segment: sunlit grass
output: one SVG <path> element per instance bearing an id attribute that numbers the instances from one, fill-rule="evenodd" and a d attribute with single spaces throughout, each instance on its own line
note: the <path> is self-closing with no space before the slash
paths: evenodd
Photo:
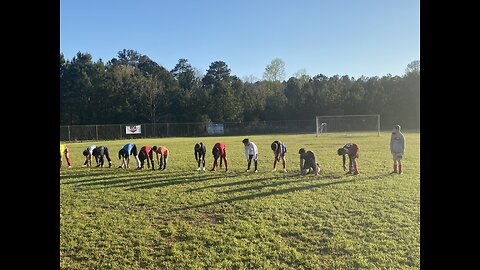
<path id="1" fill-rule="evenodd" d="M 258 173 L 245 173 L 247 163 L 244 156 L 242 140 L 245 136 L 227 137 L 138 139 L 127 141 L 113 141 L 70 143 L 73 169 L 60 169 L 60 264 L 62 269 L 370 269 L 418 269 L 420 264 L 420 133 L 405 133 L 407 145 L 403 175 L 391 175 L 392 163 L 389 147 L 390 133 L 382 133 L 380 137 L 370 134 L 330 134 L 318 137 L 310 135 L 249 136 L 250 140 L 256 143 L 260 152 Z M 130 170 L 119 169 L 118 151 L 126 142 L 133 142 L 139 147 L 146 145 L 163 145 L 169 148 L 170 154 L 166 171 L 136 170 L 132 159 Z M 91 144 L 109 146 L 113 163 L 112 168 L 81 168 L 84 158 L 81 151 Z M 344 175 L 341 159 L 335 151 L 349 141 L 360 145 L 359 176 Z M 299 176 L 299 163 L 298 150 L 302 147 L 314 151 L 322 168 L 320 176 Z M 270 145 L 273 140 L 282 140 L 287 146 L 287 173 L 280 171 L 272 172 L 273 156 Z M 210 173 L 213 162 L 211 148 L 218 141 L 226 142 L 230 171 L 219 170 Z M 207 171 L 198 171 L 193 153 L 194 144 L 201 141 L 207 146 Z"/>

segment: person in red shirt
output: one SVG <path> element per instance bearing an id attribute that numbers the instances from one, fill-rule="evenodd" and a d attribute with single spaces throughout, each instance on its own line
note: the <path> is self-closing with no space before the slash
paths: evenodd
<path id="1" fill-rule="evenodd" d="M 140 150 L 138 156 L 140 161 L 140 165 L 139 169 L 143 169 L 144 167 L 145 159 L 147 162 L 147 167 L 150 168 L 150 164 L 151 162 L 152 170 L 155 170 L 154 165 L 153 154 L 152 147 L 148 146 L 143 146 Z"/>
<path id="2" fill-rule="evenodd" d="M 153 153 L 156 153 L 156 157 L 159 164 L 159 170 L 165 170 L 166 168 L 168 158 L 169 150 L 164 146 L 153 146 L 151 149 L 151 154 L 149 155 L 153 156 Z"/>
<path id="3" fill-rule="evenodd" d="M 348 155 L 349 159 L 349 169 L 347 173 L 347 174 L 351 174 L 355 175 L 359 174 L 357 160 L 359 157 L 359 147 L 357 144 L 351 143 L 347 143 L 346 145 L 341 148 L 338 149 L 337 152 L 338 155 L 342 155 L 343 161 L 343 167 L 344 171 L 346 171 L 346 167 L 345 165 L 346 161 L 346 157 L 344 156 Z"/>
<path id="4" fill-rule="evenodd" d="M 216 171 L 217 163 L 218 158 L 220 158 L 220 169 L 222 166 L 222 159 L 225 163 L 225 171 L 228 171 L 228 163 L 226 155 L 226 147 L 224 143 L 222 142 L 220 142 L 215 144 L 212 150 L 212 153 L 214 157 L 214 162 L 213 167 L 211 171 Z"/>

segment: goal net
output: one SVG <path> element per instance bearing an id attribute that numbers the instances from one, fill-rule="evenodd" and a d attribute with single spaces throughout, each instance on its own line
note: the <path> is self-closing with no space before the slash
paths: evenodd
<path id="1" fill-rule="evenodd" d="M 316 116 L 316 136 L 328 133 L 333 132 L 348 134 L 354 132 L 376 132 L 380 137 L 380 117 L 379 113 L 374 115 L 352 115 L 330 116 Z"/>

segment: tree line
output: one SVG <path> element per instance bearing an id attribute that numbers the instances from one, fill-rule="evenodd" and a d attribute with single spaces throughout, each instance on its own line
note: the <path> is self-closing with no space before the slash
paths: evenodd
<path id="1" fill-rule="evenodd" d="M 222 61 L 213 61 L 204 76 L 185 59 L 180 59 L 174 68 L 169 71 L 159 64 L 134 50 L 124 50 L 118 52 L 117 56 L 106 63 L 100 60 L 93 62 L 91 54 L 78 52 L 70 61 L 60 52 L 60 125 L 120 124 L 125 123 L 237 122 L 255 121 L 313 119 L 319 115 L 380 114 L 383 127 L 391 127 L 395 122 L 408 129 L 418 129 L 420 124 L 420 60 L 415 60 L 407 65 L 404 76 L 395 76 L 390 75 L 358 78 L 335 75 L 330 77 L 320 74 L 311 77 L 301 70 L 285 81 L 284 62 L 277 57 L 266 67 L 261 81 L 251 77 L 241 79 L 232 74 L 227 64 Z"/>

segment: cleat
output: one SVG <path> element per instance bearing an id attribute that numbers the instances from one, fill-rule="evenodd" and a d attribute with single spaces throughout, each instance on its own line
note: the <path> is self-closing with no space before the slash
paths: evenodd
<path id="1" fill-rule="evenodd" d="M 272 172 L 275 172 L 276 170 L 277 169 L 273 169 Z"/>

